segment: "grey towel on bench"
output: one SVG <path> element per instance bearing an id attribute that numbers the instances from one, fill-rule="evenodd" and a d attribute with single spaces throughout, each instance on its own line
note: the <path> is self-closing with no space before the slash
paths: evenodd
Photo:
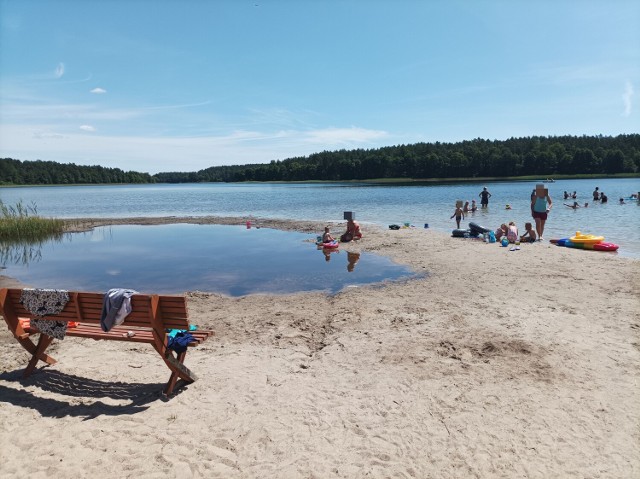
<path id="1" fill-rule="evenodd" d="M 137 291 L 128 289 L 114 288 L 116 289 L 111 289 L 104 295 L 102 312 L 101 317 L 101 326 L 103 331 L 107 332 L 113 328 L 113 326 L 122 324 L 127 315 L 131 312 L 131 306 L 130 299 L 133 294 L 137 294 Z"/>

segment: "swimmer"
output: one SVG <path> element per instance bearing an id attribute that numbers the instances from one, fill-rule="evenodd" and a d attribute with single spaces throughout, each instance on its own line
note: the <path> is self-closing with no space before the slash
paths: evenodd
<path id="1" fill-rule="evenodd" d="M 577 201 L 574 201 L 573 204 L 567 204 L 565 203 L 564 205 L 571 208 L 575 210 L 576 209 L 580 208 L 580 206 Z"/>

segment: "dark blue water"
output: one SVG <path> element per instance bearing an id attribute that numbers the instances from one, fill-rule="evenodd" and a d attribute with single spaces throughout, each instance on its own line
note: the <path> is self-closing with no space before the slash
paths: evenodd
<path id="1" fill-rule="evenodd" d="M 478 193 L 486 186 L 492 194 L 488 210 L 480 210 L 463 220 L 462 227 L 466 228 L 470 221 L 495 229 L 502 223 L 513 221 L 522 229 L 525 222 L 530 221 L 530 194 L 537 181 L 519 182 L 460 183 L 401 186 L 341 183 L 303 184 L 200 184 L 0 188 L 0 199 L 10 206 L 21 200 L 26 204 L 35 203 L 41 215 L 63 218 L 92 217 L 177 216 L 223 216 L 309 220 L 343 224 L 343 211 L 353 211 L 366 230 L 367 224 L 385 225 L 409 223 L 421 228 L 427 223 L 432 228 L 450 232 L 456 224 L 451 218 L 456 200 L 479 201 Z M 623 179 L 558 180 L 554 183 L 547 183 L 554 206 L 546 225 L 545 238 L 559 238 L 573 235 L 577 231 L 605 236 L 606 240 L 620 245 L 619 255 L 640 257 L 640 204 L 636 201 L 620 205 L 617 200 L 640 190 L 640 178 Z M 589 207 L 576 210 L 563 206 L 562 193 L 577 191 L 579 204 L 590 203 Z M 596 185 L 609 196 L 609 204 L 592 203 L 592 192 Z M 510 203 L 510 211 L 504 208 Z"/>
<path id="2" fill-rule="evenodd" d="M 51 241 L 31 250 L 32 254 L 25 257 L 23 249 L 6 250 L 3 259 L 5 274 L 33 287 L 75 290 L 105 291 L 111 288 L 128 288 L 147 293 L 179 293 L 196 290 L 238 296 L 256 293 L 293 293 L 303 291 L 323 291 L 334 293 L 348 287 L 412 277 L 411 270 L 384 257 L 368 253 L 357 255 L 338 250 L 331 252 L 316 249 L 315 236 L 300 233 L 232 226 L 177 224 L 150 226 L 128 225 L 96 228 L 93 232 L 69 235 L 61 241 Z"/>

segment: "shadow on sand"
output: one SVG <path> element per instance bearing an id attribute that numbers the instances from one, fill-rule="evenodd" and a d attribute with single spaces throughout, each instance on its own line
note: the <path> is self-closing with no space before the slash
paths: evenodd
<path id="1" fill-rule="evenodd" d="M 83 398 L 79 400 L 62 400 L 38 396 L 37 391 L 7 387 L 0 383 L 0 402 L 12 404 L 16 406 L 33 409 L 39 412 L 42 416 L 58 418 L 67 416 L 82 417 L 86 420 L 95 418 L 101 415 L 111 416 L 136 414 L 148 409 L 150 403 L 160 400 L 165 401 L 182 392 L 185 388 L 178 389 L 168 398 L 162 394 L 164 383 L 152 383 L 146 384 L 119 382 L 109 382 L 93 380 L 52 370 L 35 374 L 26 379 L 22 377 L 22 370 L 0 373 L 0 380 L 19 384 L 23 387 L 36 387 L 42 390 L 71 398 Z M 129 401 L 125 404 L 107 404 L 99 400 L 90 402 L 90 398 L 108 398 L 118 401 Z"/>

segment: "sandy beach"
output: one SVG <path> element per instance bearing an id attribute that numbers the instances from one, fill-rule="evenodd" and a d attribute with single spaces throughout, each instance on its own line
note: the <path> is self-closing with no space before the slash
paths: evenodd
<path id="1" fill-rule="evenodd" d="M 421 279 L 348 289 L 331 297 L 320 293 L 227 297 L 205 291 L 186 291 L 192 322 L 203 328 L 215 330 L 217 336 L 189 352 L 185 362 L 200 378 L 166 401 L 159 395 L 169 371 L 150 345 L 70 338 L 55 343 L 51 353 L 59 363 L 39 370 L 25 381 L 20 375 L 29 358 L 4 325 L 0 332 L 0 468 L 4 477 L 267 478 L 640 478 L 640 261 L 605 253 L 555 247 L 549 243 L 523 244 L 518 252 L 476 240 L 455 238 L 429 229 L 407 228 L 396 231 L 368 228 L 362 241 L 340 246 L 345 250 L 376 252 L 425 274 Z M 77 228 L 112 223 L 196 222 L 190 218 L 142 219 L 76 221 Z M 265 221 L 261 226 L 302 231 L 320 231 L 320 224 Z M 199 222 L 243 224 L 238 218 L 200 218 Z M 0 286 L 12 285 L 11 278 L 2 277 Z"/>

